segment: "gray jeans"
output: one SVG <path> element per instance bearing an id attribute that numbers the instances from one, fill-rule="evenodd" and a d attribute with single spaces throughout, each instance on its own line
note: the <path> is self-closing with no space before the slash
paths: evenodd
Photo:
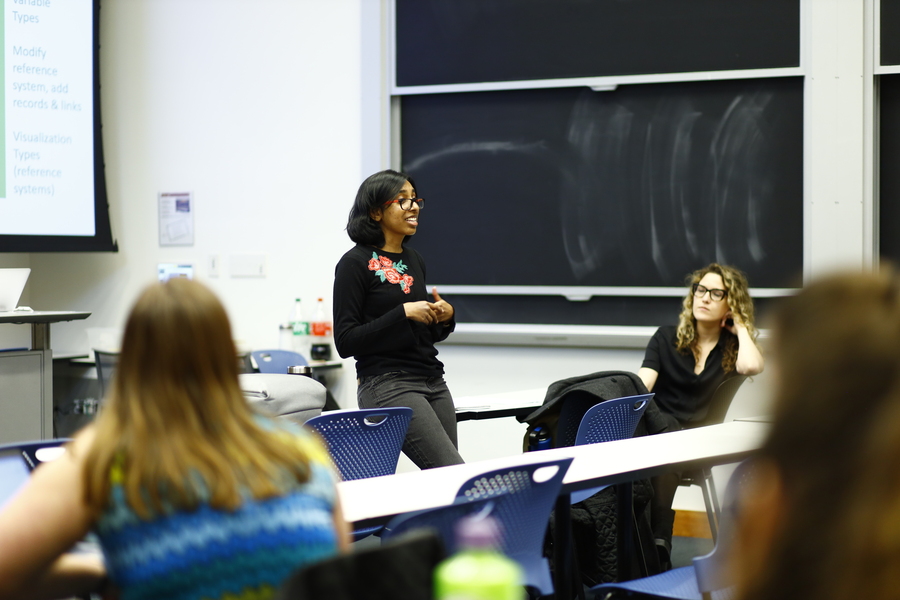
<path id="1" fill-rule="evenodd" d="M 358 389 L 358 404 L 360 408 L 406 407 L 413 408 L 413 415 L 402 450 L 420 469 L 460 464 L 464 462 L 458 451 L 456 414 L 451 394 L 442 377 L 423 377 L 401 372 L 392 372 L 379 375 L 362 377 Z"/>

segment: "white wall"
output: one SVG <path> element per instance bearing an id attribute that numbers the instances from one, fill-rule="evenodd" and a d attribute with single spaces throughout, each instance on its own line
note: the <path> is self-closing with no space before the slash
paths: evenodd
<path id="1" fill-rule="evenodd" d="M 130 305 L 141 288 L 154 280 L 158 262 L 193 263 L 199 278 L 220 294 L 231 315 L 236 337 L 249 347 L 278 347 L 278 323 L 286 319 L 295 295 L 310 303 L 324 295 L 329 305 L 334 264 L 351 243 L 342 229 L 361 174 L 360 1 L 354 0 L 104 0 L 101 12 L 101 95 L 107 179 L 113 232 L 121 250 L 115 254 L 32 254 L 29 261 L 33 271 L 29 285 L 31 306 L 36 309 L 89 310 L 94 314 L 86 321 L 52 326 L 52 347 L 58 351 L 87 350 L 86 327 L 121 327 Z M 195 244 L 187 248 L 158 247 L 157 194 L 161 191 L 192 191 L 196 200 Z M 229 255 L 259 253 L 268 256 L 268 276 L 264 279 L 234 279 L 227 276 Z M 223 257 L 223 275 L 216 280 L 207 277 L 209 255 Z"/>
<path id="2" fill-rule="evenodd" d="M 0 328 L 0 348 L 19 348 L 31 346 L 31 331 L 29 325 L 5 325 Z M 8 268 L 13 267 L 17 268 L 26 267 L 30 267 L 30 255 L 26 254 L 12 253 L 6 254 L 0 253 L 0 267 Z M 28 306 L 31 298 L 29 286 L 27 285 L 19 301 L 19 306 Z"/>

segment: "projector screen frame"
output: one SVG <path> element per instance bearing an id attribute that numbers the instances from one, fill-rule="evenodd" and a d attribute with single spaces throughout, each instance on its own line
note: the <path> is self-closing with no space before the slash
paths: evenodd
<path id="1" fill-rule="evenodd" d="M 92 0 L 92 49 L 93 125 L 94 210 L 95 232 L 93 236 L 62 235 L 0 235 L 0 252 L 7 253 L 68 252 L 118 252 L 118 246 L 112 235 L 105 175 L 100 99 L 99 29 L 100 25 L 100 0 Z"/>

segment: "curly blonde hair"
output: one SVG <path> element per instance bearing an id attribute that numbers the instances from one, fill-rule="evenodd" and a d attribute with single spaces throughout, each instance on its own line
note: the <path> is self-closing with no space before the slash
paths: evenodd
<path id="1" fill-rule="evenodd" d="M 697 342 L 696 320 L 693 315 L 693 303 L 694 299 L 692 286 L 697 283 L 705 276 L 710 273 L 718 274 L 722 279 L 727 293 L 725 299 L 735 320 L 745 325 L 753 340 L 757 340 L 758 332 L 754 325 L 754 309 L 746 276 L 739 270 L 730 266 L 711 263 L 711 264 L 690 274 L 686 279 L 688 291 L 684 299 L 676 334 L 676 347 L 679 352 L 686 353 L 691 350 L 695 358 L 699 360 L 699 348 Z M 728 373 L 734 370 L 738 351 L 738 340 L 732 336 L 726 343 L 722 363 L 724 371 Z"/>

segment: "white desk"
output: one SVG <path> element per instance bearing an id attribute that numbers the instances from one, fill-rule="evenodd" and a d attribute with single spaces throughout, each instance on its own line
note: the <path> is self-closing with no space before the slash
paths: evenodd
<path id="1" fill-rule="evenodd" d="M 491 470 L 513 465 L 526 464 L 569 457 L 575 458 L 564 479 L 563 491 L 567 493 L 596 486 L 628 482 L 674 470 L 690 469 L 740 461 L 760 446 L 768 427 L 765 423 L 735 422 L 669 433 L 598 444 L 560 448 L 467 464 L 338 483 L 344 518 L 360 526 L 385 522 L 394 516 L 412 511 L 441 506 L 452 502 L 460 485 L 473 476 Z"/>
<path id="2" fill-rule="evenodd" d="M 338 483 L 338 489 L 344 517 L 357 527 L 384 523 L 394 516 L 408 512 L 441 506 L 452 502 L 460 485 L 472 477 L 494 469 L 570 457 L 574 459 L 564 479 L 562 494 L 556 508 L 568 506 L 570 492 L 602 485 L 625 484 L 620 486 L 620 505 L 630 506 L 630 483 L 635 480 L 677 470 L 693 469 L 737 462 L 747 457 L 761 445 L 769 428 L 766 423 L 733 421 L 729 423 L 669 433 L 604 443 L 554 449 L 468 464 Z M 557 540 L 568 537 L 568 519 L 557 518 Z M 565 586 L 569 581 L 564 569 L 558 569 Z M 620 535 L 620 543 L 630 543 L 630 536 Z M 630 519 L 618 519 L 620 525 L 630 526 Z M 627 499 L 621 497 L 627 486 Z M 620 557 L 626 554 L 620 550 Z"/>
<path id="3" fill-rule="evenodd" d="M 526 415 L 542 405 L 547 389 L 541 388 L 475 396 L 455 397 L 454 402 L 456 410 L 457 421 L 497 418 L 501 417 Z"/>
<path id="4" fill-rule="evenodd" d="M 21 349 L 0 354 L 0 422 L 0 443 L 53 438 L 52 351 L 50 345 L 50 323 L 85 319 L 92 313 L 76 311 L 10 311 L 0 313 L 0 323 L 19 324 L 30 324 L 32 337 L 30 349 Z"/>

